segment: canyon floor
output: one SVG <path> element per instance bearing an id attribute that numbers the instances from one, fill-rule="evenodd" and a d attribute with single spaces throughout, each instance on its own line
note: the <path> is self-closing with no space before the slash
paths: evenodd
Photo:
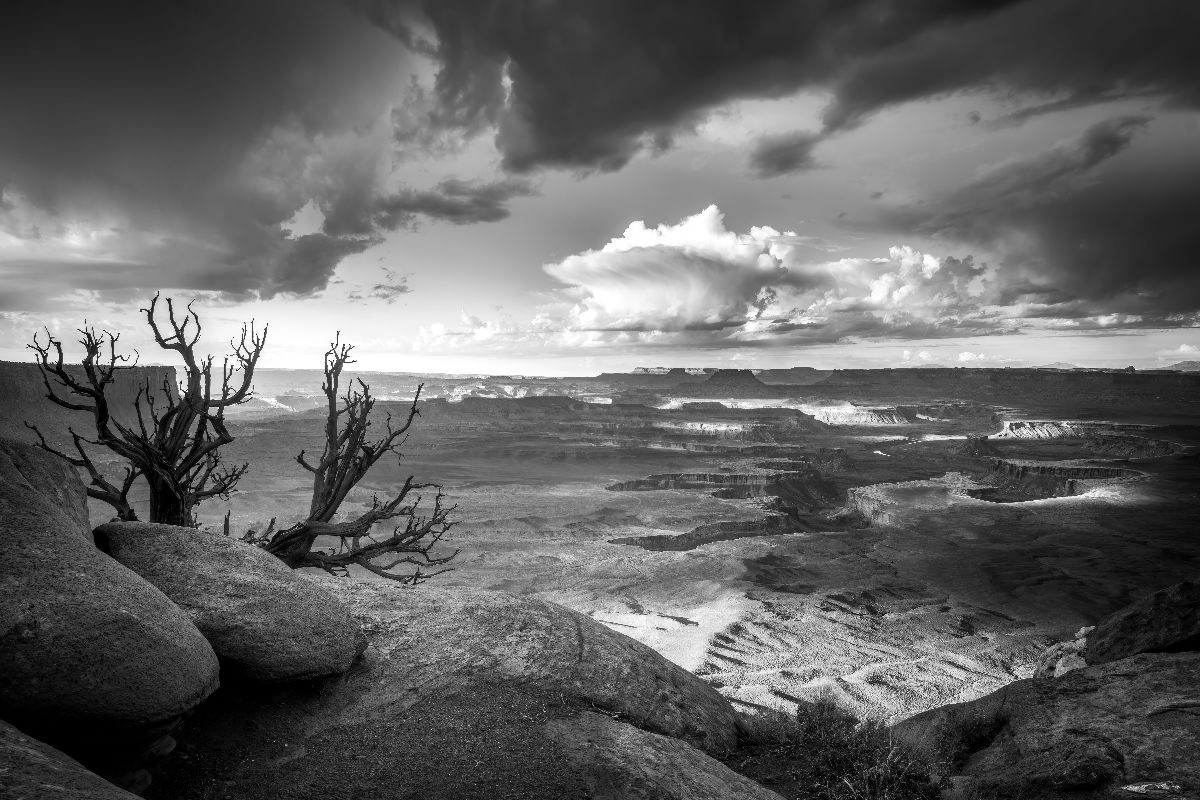
<path id="1" fill-rule="evenodd" d="M 451 544 L 463 551 L 439 582 L 535 595 L 577 609 L 656 648 L 746 708 L 782 708 L 827 695 L 861 715 L 892 721 L 941 704 L 977 697 L 1030 672 L 1040 651 L 1144 593 L 1200 573 L 1200 394 L 1174 385 L 1152 397 L 1054 391 L 1026 397 L 814 385 L 741 385 L 734 383 L 640 384 L 557 382 L 463 382 L 458 392 L 425 402 L 399 465 L 379 466 L 350 499 L 363 506 L 408 475 L 443 484 L 460 520 Z M 229 458 L 253 465 L 228 507 L 235 531 L 295 518 L 307 507 L 308 485 L 293 456 L 302 448 L 319 450 L 323 417 L 313 398 L 290 393 L 235 422 Z M 219 526 L 227 505 L 202 506 L 204 524 Z M 399 412 L 405 404 L 381 402 L 377 410 Z"/>

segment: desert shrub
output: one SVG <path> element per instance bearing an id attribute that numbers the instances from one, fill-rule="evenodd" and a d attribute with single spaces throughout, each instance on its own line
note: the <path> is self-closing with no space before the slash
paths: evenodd
<path id="1" fill-rule="evenodd" d="M 824 700 L 801 708 L 794 714 L 771 712 L 745 717 L 743 739 L 737 751 L 726 757 L 725 763 L 734 770 L 763 784 L 790 800 L 934 800 L 940 793 L 930 780 L 928 767 L 891 739 L 886 728 L 878 722 L 862 722 L 830 701 Z"/>

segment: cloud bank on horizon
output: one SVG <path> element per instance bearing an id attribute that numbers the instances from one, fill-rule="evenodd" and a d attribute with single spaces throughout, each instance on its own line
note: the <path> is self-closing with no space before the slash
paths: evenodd
<path id="1" fill-rule="evenodd" d="M 802 219 L 782 231 L 763 222 L 732 231 L 711 198 L 696 198 L 687 212 L 634 221 L 606 244 L 582 240 L 544 265 L 546 289 L 526 316 L 423 326 L 422 346 L 430 348 L 529 342 L 541 346 L 767 347 L 877 338 L 928 339 L 1048 330 L 1105 331 L 1200 327 L 1200 228 L 1193 217 L 1200 204 L 1200 4 L 1162 0 L 1131 5 L 1115 0 L 850 0 L 846 2 L 683 0 L 354 0 L 161 3 L 119 0 L 110 4 L 17 2 L 0 30 L 0 314 L 46 312 L 71 291 L 114 303 L 152 291 L 210 292 L 228 302 L 309 297 L 331 290 L 340 264 L 433 224 L 503 226 L 563 170 L 585 183 L 605 175 L 632 175 L 656 157 L 686 147 L 736 103 L 818 96 L 823 110 L 806 125 L 778 118 L 771 129 L 745 124 L 733 146 L 745 176 L 793 187 L 848 158 L 837 147 L 901 105 L 978 98 L 982 108 L 964 123 L 980 143 L 999 132 L 1054 123 L 1006 158 L 980 158 L 974 173 L 950 187 L 937 185 L 936 142 L 910 142 L 928 164 L 906 192 L 873 192 L 871 209 L 834 221 L 846 237 L 886 237 L 895 246 L 845 258 L 840 243 L 807 234 Z M 401 264 L 346 296 L 347 303 L 394 303 L 422 291 Z M 297 224 L 308 208 L 316 221 Z"/>

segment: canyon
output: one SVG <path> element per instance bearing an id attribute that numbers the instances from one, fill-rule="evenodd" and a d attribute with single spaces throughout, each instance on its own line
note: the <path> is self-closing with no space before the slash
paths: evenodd
<path id="1" fill-rule="evenodd" d="M 376 412 L 400 413 L 424 382 L 419 416 L 398 465 L 380 463 L 350 497 L 343 512 L 355 513 L 409 475 L 443 485 L 460 521 L 450 545 L 463 551 L 440 584 L 504 591 L 557 602 L 644 643 L 699 676 L 743 709 L 784 708 L 827 697 L 861 715 L 893 721 L 951 702 L 970 700 L 1032 673 L 1040 652 L 1148 591 L 1200 574 L 1200 460 L 1200 375 L 1057 370 L 923 369 L 797 370 L 661 370 L 583 377 L 361 375 L 380 399 Z M 201 505 L 201 524 L 219 529 L 228 510 L 234 532 L 292 520 L 308 504 L 309 480 L 293 459 L 301 449 L 319 449 L 323 418 L 319 371 L 259 370 L 254 401 L 229 412 L 235 440 L 225 457 L 252 465 L 232 499 Z M 87 418 L 49 405 L 34 366 L 4 364 L 0 370 L 0 422 L 6 435 L 29 440 L 26 418 L 52 436 L 87 428 Z M 160 383 L 167 367 L 119 383 L 121 402 L 133 402 L 140 379 Z M 93 523 L 107 521 L 107 508 L 92 506 Z"/>

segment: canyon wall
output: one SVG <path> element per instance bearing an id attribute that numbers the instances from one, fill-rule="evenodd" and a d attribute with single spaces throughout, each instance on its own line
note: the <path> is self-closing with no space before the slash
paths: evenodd
<path id="1" fill-rule="evenodd" d="M 36 425 L 49 440 L 59 445 L 69 444 L 67 426 L 73 426 L 80 435 L 94 435 L 91 414 L 61 408 L 46 398 L 47 391 L 37 364 L 0 361 L 0 435 L 22 441 L 36 441 L 35 435 L 24 426 L 26 421 Z M 137 366 L 119 371 L 114 383 L 105 390 L 113 417 L 123 424 L 137 425 L 135 405 L 139 391 L 148 385 L 157 397 L 163 397 L 164 386 L 174 392 L 177 384 L 175 367 L 167 366 Z M 82 366 L 74 365 L 70 371 L 83 379 Z M 64 389 L 59 395 L 71 399 Z"/>
<path id="2" fill-rule="evenodd" d="M 855 396 L 874 393 L 884 396 L 893 396 L 901 392 L 918 398 L 952 395 L 964 398 L 994 399 L 1007 396 L 1023 399 L 1047 395 L 1094 399 L 1115 398 L 1126 400 L 1141 397 L 1156 398 L 1163 394 L 1200 396 L 1200 374 L 1091 371 L 1057 371 L 1030 369 L 949 368 L 907 368 L 903 369 L 853 369 L 835 370 L 822 382 L 806 387 L 806 391 Z"/>

